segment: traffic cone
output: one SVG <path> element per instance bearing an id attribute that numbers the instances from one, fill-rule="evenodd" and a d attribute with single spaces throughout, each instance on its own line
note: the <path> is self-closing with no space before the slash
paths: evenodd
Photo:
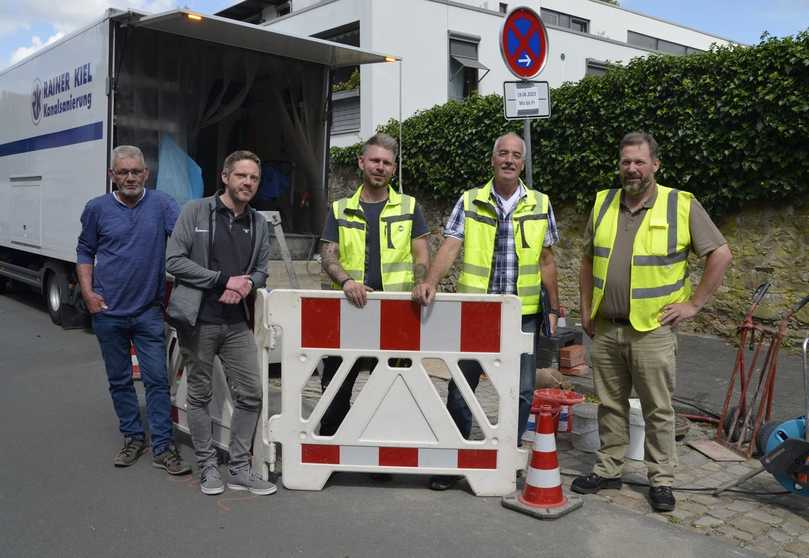
<path id="1" fill-rule="evenodd" d="M 544 404 L 540 409 L 532 453 L 522 493 L 518 491 L 502 498 L 502 506 L 542 519 L 556 519 L 582 506 L 582 499 L 576 496 L 567 497 L 562 489 L 560 472 L 556 450 L 555 433 L 555 414 L 559 413 L 559 408 Z"/>
<path id="2" fill-rule="evenodd" d="M 132 375 L 132 380 L 141 380 L 141 373 L 138 358 L 135 349 L 134 344 L 131 343 L 130 346 L 131 363 Z"/>

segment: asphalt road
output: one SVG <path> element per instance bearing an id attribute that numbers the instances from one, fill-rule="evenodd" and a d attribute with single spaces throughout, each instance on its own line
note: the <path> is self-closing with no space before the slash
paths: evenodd
<path id="1" fill-rule="evenodd" d="M 3 443 L 0 465 L 0 556 L 5 558 L 88 557 L 281 557 L 448 556 L 654 557 L 754 556 L 719 540 L 590 500 L 579 510 L 559 520 L 545 522 L 502 508 L 499 498 L 477 498 L 463 488 L 442 493 L 430 492 L 422 476 L 398 476 L 390 483 L 377 484 L 363 475 L 335 475 L 322 492 L 295 492 L 282 489 L 275 496 L 259 497 L 230 492 L 216 498 L 200 494 L 194 476 L 173 479 L 154 467 L 146 456 L 130 469 L 115 469 L 110 461 L 121 444 L 95 336 L 82 330 L 64 331 L 52 325 L 37 296 L 27 293 L 0 294 L 0 439 Z M 180 447 L 186 459 L 192 457 L 189 446 Z"/>

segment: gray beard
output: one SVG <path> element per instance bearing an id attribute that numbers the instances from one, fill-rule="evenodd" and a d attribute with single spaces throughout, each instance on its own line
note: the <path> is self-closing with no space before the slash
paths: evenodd
<path id="1" fill-rule="evenodd" d="M 636 183 L 628 183 L 622 180 L 622 187 L 625 193 L 633 197 L 637 197 L 644 193 L 648 191 L 651 186 L 653 185 L 653 181 L 651 177 L 647 177 Z"/>

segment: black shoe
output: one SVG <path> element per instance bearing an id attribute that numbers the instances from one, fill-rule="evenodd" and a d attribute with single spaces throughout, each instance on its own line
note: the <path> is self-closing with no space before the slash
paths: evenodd
<path id="1" fill-rule="evenodd" d="M 588 475 L 577 477 L 572 483 L 571 488 L 574 492 L 582 494 L 593 494 L 602 489 L 620 489 L 622 485 L 622 478 L 608 478 L 602 477 L 594 473 Z"/>
<path id="2" fill-rule="evenodd" d="M 664 512 L 674 511 L 676 505 L 676 501 L 670 486 L 657 486 L 655 487 L 650 487 L 649 494 L 652 506 L 655 511 Z"/>
<path id="3" fill-rule="evenodd" d="M 113 460 L 114 466 L 117 467 L 128 467 L 134 464 L 144 452 L 146 447 L 144 439 L 140 438 L 132 438 L 126 437 L 124 446 L 116 455 Z"/>
<path id="4" fill-rule="evenodd" d="M 158 455 L 154 456 L 153 461 L 153 466 L 159 468 L 166 470 L 171 475 L 183 475 L 191 473 L 191 467 L 183 461 L 179 452 L 175 446 L 171 445 L 166 448 L 167 449 Z"/>
<path id="5" fill-rule="evenodd" d="M 441 476 L 431 476 L 429 484 L 431 490 L 439 491 L 443 491 L 449 489 L 462 478 L 459 476 L 443 475 Z"/>

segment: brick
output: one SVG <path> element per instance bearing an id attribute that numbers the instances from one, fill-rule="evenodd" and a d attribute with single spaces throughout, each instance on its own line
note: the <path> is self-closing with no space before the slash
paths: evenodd
<path id="1" fill-rule="evenodd" d="M 559 349 L 559 364 L 560 368 L 572 368 L 585 363 L 586 355 L 585 349 L 583 345 L 570 345 Z"/>
<path id="2" fill-rule="evenodd" d="M 688 498 L 694 501 L 709 507 L 713 507 L 719 503 L 719 500 L 715 497 L 705 494 L 694 493 L 696 494 L 691 494 Z"/>

